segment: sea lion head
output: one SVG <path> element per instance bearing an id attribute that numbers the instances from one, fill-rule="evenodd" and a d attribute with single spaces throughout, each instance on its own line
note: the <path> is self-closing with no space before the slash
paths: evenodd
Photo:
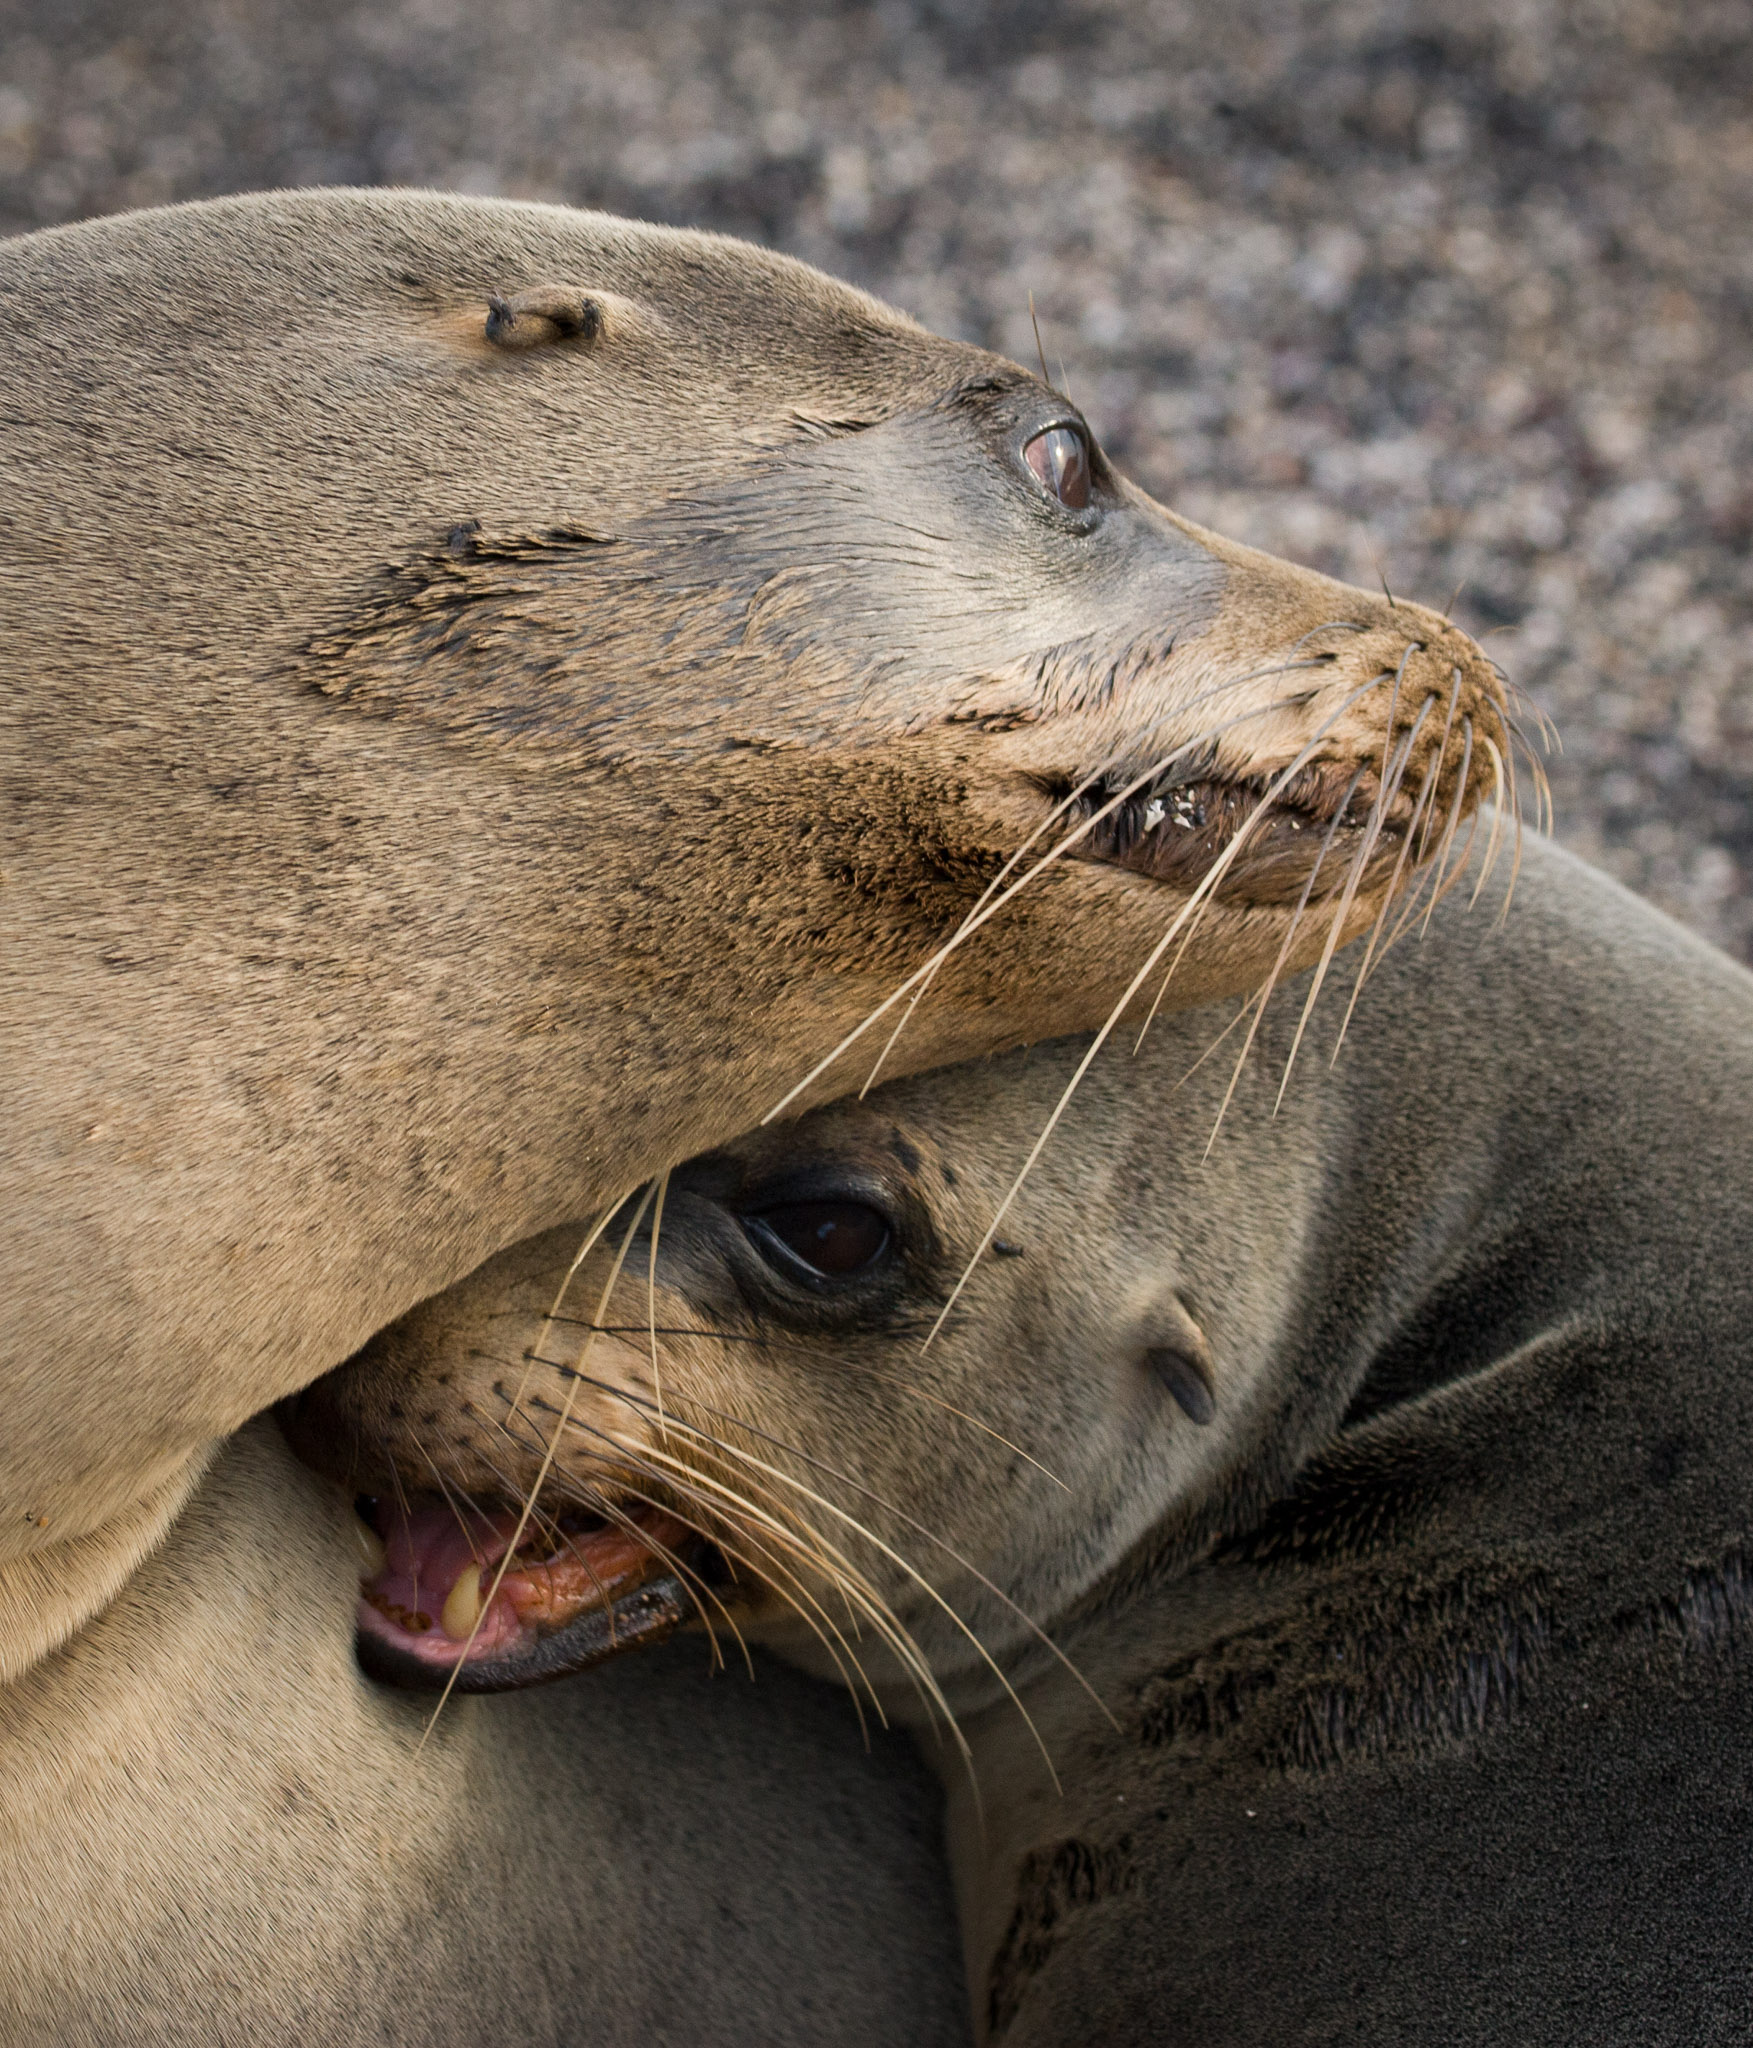
<path id="1" fill-rule="evenodd" d="M 8 760 L 29 822 L 6 874 L 22 971 L 12 1205 L 0 1490 L 31 1510 L 0 1530 L 0 1551 L 71 1538 L 499 1249 L 599 1206 L 790 1100 L 826 1099 L 862 1076 L 846 1044 L 897 1074 L 1104 1023 L 1133 995 L 1180 1005 L 1259 986 L 1347 940 L 1452 860 L 1480 798 L 1508 776 L 1512 738 L 1501 683 L 1476 646 L 1433 611 L 1348 587 L 1202 532 L 1119 476 L 1078 407 L 1043 378 L 767 250 L 553 207 L 397 193 L 309 193 L 213 202 L 27 236 L 3 252 L 20 346 L 8 419 L 14 568 L 1 625 L 21 653 Z M 89 1423 L 68 1424 L 66 1374 L 80 1373 Z"/>
<path id="2" fill-rule="evenodd" d="M 491 1689 L 574 1670 L 695 1617 L 723 1640 L 757 1635 L 818 1670 L 872 1683 L 886 1711 L 907 1712 L 909 1684 L 933 1704 L 973 1702 L 1143 1551 L 1184 1565 L 1274 1502 L 1394 1348 L 1431 1351 L 1418 1309 L 1490 1203 L 1446 1184 L 1464 1168 L 1440 1132 L 1469 1058 L 1464 992 L 1522 972 L 1451 897 L 1423 949 L 1403 946 L 1378 966 L 1353 1009 L 1306 1011 L 1307 977 L 1249 1034 L 1228 1007 L 1159 1018 L 1135 1055 L 1073 1039 L 900 1081 L 713 1148 L 588 1233 L 574 1227 L 515 1248 L 401 1322 L 291 1407 L 299 1447 L 357 1489 L 388 1552 L 363 1592 L 359 1639 L 368 1670 L 401 1683 Z M 1453 1327 L 1444 1356 L 1456 1370 L 1467 1340 Z M 1035 1144 L 1072 1089 L 1051 1145 Z"/>

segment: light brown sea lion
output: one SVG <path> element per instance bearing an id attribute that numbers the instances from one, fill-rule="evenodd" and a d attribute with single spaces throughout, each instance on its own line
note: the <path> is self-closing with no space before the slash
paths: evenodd
<path id="1" fill-rule="evenodd" d="M 898 1739 L 875 1732 L 869 1756 L 840 1696 L 768 1661 L 710 1678 L 700 1644 L 625 1660 L 598 1685 L 453 1704 L 421 1748 L 430 1703 L 369 1684 L 352 1659 L 352 1591 L 358 1572 L 347 1499 L 292 1459 L 272 1422 L 254 1423 L 223 1449 L 169 1536 L 104 1613 L 0 1694 L 0 2040 L 9 2048 L 358 2048 L 523 2048 L 768 2048 L 957 2047 L 968 2039 L 951 1898 L 941 1857 L 939 1790 Z"/>
<path id="2" fill-rule="evenodd" d="M 1158 1020 L 1139 1052 L 1095 1065 L 940 1334 L 923 1341 L 1083 1046 L 1078 1040 L 906 1081 L 719 1148 L 670 1177 L 654 1262 L 645 1222 L 600 1315 L 607 1252 L 587 1261 L 560 1319 L 544 1320 L 570 1249 L 563 1239 L 500 1259 L 300 1400 L 300 1431 L 376 1492 L 436 1471 L 472 1496 L 534 1479 L 544 1438 L 560 1446 L 525 1553 L 486 1613 L 543 1641 L 544 1616 L 507 1592 L 607 1540 L 581 1518 L 663 1510 L 713 1541 L 735 1570 L 693 1557 L 700 1602 L 820 1670 L 861 1665 L 890 1709 L 927 1719 L 910 1681 L 957 1712 L 972 1769 L 943 1748 L 977 2026 L 1007 2042 L 1726 2043 L 1744 2038 L 1753 1980 L 1746 1924 L 1753 1775 L 1753 1263 L 1753 977 L 1561 852 L 1533 844 L 1505 923 L 1450 896 L 1428 930 L 1378 961 L 1331 1066 L 1345 1005 L 1317 1010 L 1283 1099 L 1301 992 L 1269 1010 L 1213 1140 L 1238 1037 L 1220 1012 Z M 410 1627 L 396 1600 L 441 1521 L 418 1507 L 361 1612 L 380 1669 L 481 1657 L 510 1677 L 517 1632 Z M 465 1608 L 479 1610 L 510 1516 L 474 1524 L 485 1569 L 450 1545 Z"/>
<path id="3" fill-rule="evenodd" d="M 0 1559 L 45 1561 L 5 1588 L 0 1671 L 20 1671 L 110 1595 L 163 1528 L 210 1443 L 503 1246 L 583 1212 L 762 1115 L 958 927 L 1022 844 L 1084 838 L 949 961 L 888 1059 L 899 1072 L 1098 1022 L 1201 888 L 1219 888 L 1169 991 L 1176 1003 L 1244 987 L 1361 928 L 1498 776 L 1509 750 L 1500 687 L 1475 647 L 1433 612 L 1343 587 L 1189 527 L 1113 474 L 1072 404 L 1035 377 L 766 251 L 561 209 L 397 192 L 264 195 L 98 221 L 9 242 L 0 256 L 14 337 L 5 420 L 4 966 Z M 814 1083 L 818 1098 L 858 1079 L 844 1062 Z"/>

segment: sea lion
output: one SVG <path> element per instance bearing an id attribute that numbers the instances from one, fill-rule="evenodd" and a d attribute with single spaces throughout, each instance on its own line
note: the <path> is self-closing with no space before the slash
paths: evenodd
<path id="1" fill-rule="evenodd" d="M 386 1673 L 484 1659 L 501 1681 L 545 1625 L 546 1577 L 606 1539 L 579 1517 L 668 1513 L 718 1545 L 719 1570 L 694 1555 L 702 1609 L 743 1598 L 738 1625 L 818 1669 L 857 1668 L 893 1713 L 954 1710 L 972 1769 L 945 1748 L 970 1982 L 983 2039 L 1208 2042 L 1725 2042 L 1742 2037 L 1753 1984 L 1745 1927 L 1753 1692 L 1748 1465 L 1753 1419 L 1753 977 L 1568 855 L 1532 844 L 1505 920 L 1454 895 L 1374 967 L 1353 1009 L 1317 1010 L 1285 1086 L 1302 1004 L 1272 1005 L 1238 1074 L 1227 1013 L 1158 1018 L 1136 1055 L 1095 1064 L 948 1320 L 924 1343 L 1035 1131 L 1083 1056 L 1078 1040 L 899 1083 L 721 1147 L 670 1176 L 655 1258 L 642 1222 L 612 1291 L 595 1253 L 562 1320 L 543 1320 L 569 1245 L 535 1246 L 418 1313 L 298 1403 L 298 1432 L 375 1493 L 434 1471 L 469 1498 L 535 1479 L 544 1440 L 559 1444 L 544 1496 L 551 1514 L 493 1592 L 511 1514 L 480 1501 L 483 1571 L 449 1547 L 479 1630 L 411 1630 L 396 1600 L 442 1521 L 417 1505 L 362 1605 L 362 1645 Z"/>
<path id="2" fill-rule="evenodd" d="M 896 1073 L 1095 1023 L 1175 931 L 1192 940 L 1168 1000 L 1211 999 L 1360 931 L 1502 776 L 1512 742 L 1499 681 L 1472 643 L 1432 611 L 1350 589 L 1202 533 L 1117 477 L 1073 404 L 1041 379 L 764 250 L 559 208 L 379 191 L 220 200 L 46 231 L 0 250 L 14 334 L 6 429 L 4 990 L 0 1513 L 6 1672 L 22 1670 L 106 1600 L 165 1529 L 212 1443 L 505 1245 L 591 1209 L 770 1110 L 982 904 L 1020 847 L 1066 853 L 946 962 L 887 1061 Z M 859 1079 L 844 1060 L 810 1084 L 821 1098 Z"/>
<path id="3" fill-rule="evenodd" d="M 351 1504 L 292 1457 L 267 1420 L 227 1444 L 161 1547 L 99 1618 L 0 1695 L 0 2043 L 132 2048 L 148 2043 L 480 2048 L 484 2042 L 630 2048 L 650 2043 L 959 2048 L 968 2033 L 935 1783 L 898 1740 L 874 1731 L 868 1756 L 839 1696 L 768 1661 L 710 1679 L 700 1644 L 624 1661 L 602 1684 L 450 1706 L 421 1748 L 430 1703 L 369 1684 L 353 1664 Z"/>

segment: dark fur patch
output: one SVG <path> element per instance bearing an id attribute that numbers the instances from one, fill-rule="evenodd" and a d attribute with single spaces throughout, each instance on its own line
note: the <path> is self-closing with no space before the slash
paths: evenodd
<path id="1" fill-rule="evenodd" d="M 1070 1837 L 1049 1850 L 1030 1851 L 1018 1868 L 1014 1915 L 991 1966 L 988 1982 L 988 2023 L 993 2034 L 1000 2034 L 1017 2015 L 1029 1981 L 1044 1967 L 1068 1920 L 1080 1909 L 1133 1889 L 1137 1882 L 1130 1835 L 1106 1847 Z"/>
<path id="2" fill-rule="evenodd" d="M 1394 1751 L 1425 1751 L 1474 1736 L 1507 1719 L 1525 1686 L 1544 1664 L 1553 1632 L 1549 1607 L 1536 1589 L 1524 1587 L 1480 1599 L 1463 1583 L 1429 1596 L 1397 1599 L 1373 1625 L 1347 1631 L 1324 1646 L 1330 1674 L 1299 1687 L 1294 1720 L 1269 1758 L 1284 1769 L 1328 1769 L 1357 1756 L 1379 1756 Z"/>
<path id="3" fill-rule="evenodd" d="M 1722 1656 L 1741 1650 L 1753 1636 L 1753 1573 L 1743 1552 L 1733 1551 L 1714 1566 L 1693 1568 L 1685 1572 L 1678 1594 L 1657 1598 L 1635 1619 L 1654 1645 L 1677 1646 L 1683 1653 Z"/>
<path id="4" fill-rule="evenodd" d="M 1263 1695 L 1276 1689 L 1277 1673 L 1268 1661 L 1252 1662 L 1242 1668 L 1222 1668 L 1219 1661 L 1230 1646 L 1224 1644 L 1213 1656 L 1193 1658 L 1158 1675 L 1143 1690 L 1137 1736 L 1148 1747 L 1163 1746 L 1180 1740 L 1196 1742 L 1226 1733 L 1246 1719 Z M 1257 1655 L 1265 1646 L 1255 1645 Z"/>
<path id="5" fill-rule="evenodd" d="M 1329 1770 L 1357 1757 L 1426 1750 L 1478 1734 L 1504 1720 L 1546 1658 L 1553 1630 L 1545 1591 L 1536 1583 L 1484 1589 L 1462 1580 L 1434 1590 L 1392 1596 L 1374 1607 L 1364 1602 L 1342 1615 L 1312 1614 L 1305 1625 L 1234 1639 L 1160 1673 L 1140 1689 L 1137 1734 L 1145 1746 L 1206 1746 L 1245 1726 L 1247 1746 L 1260 1763 L 1283 1770 Z"/>
<path id="6" fill-rule="evenodd" d="M 1223 1541 L 1214 1554 L 1219 1560 L 1260 1564 L 1287 1562 L 1315 1565 L 1361 1559 L 1402 1539 L 1431 1502 L 1442 1498 L 1460 1460 L 1455 1445 L 1440 1439 L 1410 1443 L 1368 1431 L 1342 1438 L 1306 1467 L 1286 1496 L 1270 1505 L 1253 1528 Z"/>

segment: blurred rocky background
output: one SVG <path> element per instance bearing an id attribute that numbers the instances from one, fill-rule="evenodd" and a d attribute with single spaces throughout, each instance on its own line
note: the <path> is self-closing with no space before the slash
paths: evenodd
<path id="1" fill-rule="evenodd" d="M 1339 575 L 1446 603 L 1554 719 L 1565 749 L 1553 763 L 1560 836 L 1743 957 L 1753 955 L 1753 17 L 1745 0 L 908 0 L 844 7 L 687 0 L 5 0 L 0 6 L 0 223 L 14 232 L 130 207 L 273 185 L 384 182 L 553 199 L 755 236 L 868 286 L 941 329 L 1032 358 L 1031 291 L 1053 365 L 1123 467 L 1192 518 Z"/>

